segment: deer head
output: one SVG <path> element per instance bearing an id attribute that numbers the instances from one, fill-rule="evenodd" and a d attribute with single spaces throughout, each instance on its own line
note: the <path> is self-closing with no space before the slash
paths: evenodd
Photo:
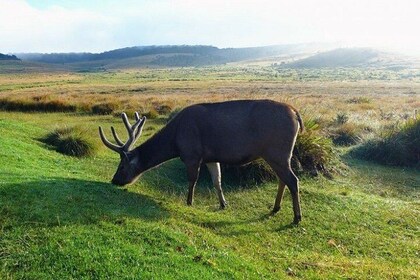
<path id="1" fill-rule="evenodd" d="M 130 148 L 134 145 L 135 141 L 140 137 L 142 130 L 146 120 L 146 117 L 139 118 L 139 113 L 135 112 L 135 117 L 136 121 L 132 126 L 129 122 L 126 114 L 122 112 L 122 119 L 128 133 L 128 139 L 126 143 L 123 143 L 118 136 L 114 128 L 111 126 L 111 131 L 115 140 L 116 144 L 111 143 L 105 136 L 101 127 L 99 127 L 99 131 L 100 137 L 105 146 L 114 151 L 120 154 L 121 161 L 120 162 L 117 170 L 112 179 L 111 183 L 118 185 L 125 185 L 131 183 L 135 181 L 139 174 L 138 169 L 139 169 L 138 158 L 137 153 L 130 152 Z"/>

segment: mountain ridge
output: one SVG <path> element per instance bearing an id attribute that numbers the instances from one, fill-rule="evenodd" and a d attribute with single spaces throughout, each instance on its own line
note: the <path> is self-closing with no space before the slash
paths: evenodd
<path id="1" fill-rule="evenodd" d="M 47 63 L 55 63 L 57 64 L 96 61 L 110 59 L 121 59 L 151 55 L 165 55 L 169 54 L 186 55 L 194 55 L 198 57 L 206 57 L 207 64 L 220 64 L 250 59 L 255 59 L 265 57 L 291 53 L 295 52 L 299 52 L 303 49 L 309 49 L 314 50 L 323 49 L 322 45 L 313 43 L 315 44 L 289 44 L 268 46 L 236 48 L 222 48 L 206 45 L 177 45 L 145 46 L 137 46 L 121 48 L 98 53 L 91 53 L 87 52 L 77 53 L 15 53 L 16 56 L 23 60 Z"/>
<path id="2" fill-rule="evenodd" d="M 39 63 L 76 71 L 98 71 L 109 69 L 116 69 L 150 67 L 190 67 L 220 65 L 232 63 L 237 63 L 246 65 L 253 64 L 275 65 L 275 67 L 288 68 L 326 68 L 349 67 L 362 67 L 396 69 L 419 68 L 420 59 L 386 52 L 371 48 L 331 48 L 331 45 L 310 43 L 308 44 L 289 44 L 269 46 L 238 48 L 222 48 L 206 45 L 182 45 L 138 46 L 115 49 L 99 53 L 27 53 L 15 54 L 16 59 L 20 59 L 24 62 Z"/>

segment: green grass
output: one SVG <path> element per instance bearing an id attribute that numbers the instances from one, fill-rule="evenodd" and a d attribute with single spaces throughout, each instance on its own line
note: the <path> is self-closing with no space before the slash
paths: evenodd
<path id="1" fill-rule="evenodd" d="M 96 157 L 79 159 L 65 156 L 47 148 L 37 140 L 58 124 L 74 125 L 80 124 L 96 138 L 98 124 L 107 127 L 112 124 L 122 133 L 123 129 L 119 119 L 111 116 L 87 116 L 71 114 L 29 114 L 0 112 L 0 157 L 3 163 L 0 168 L 0 279 L 101 279 L 105 278 L 138 279 L 278 279 L 290 278 L 335 279 L 349 278 L 354 279 L 418 279 L 420 243 L 420 176 L 415 170 L 385 167 L 344 157 L 351 170 L 347 175 L 330 180 L 321 178 L 301 180 L 301 191 L 303 222 L 297 227 L 290 224 L 293 218 L 290 195 L 287 191 L 281 212 L 274 216 L 267 215 L 273 204 L 276 191 L 276 182 L 244 187 L 224 184 L 229 205 L 225 211 L 218 210 L 217 196 L 206 174 L 200 179 L 193 208 L 185 205 L 187 186 L 184 167 L 179 160 L 173 160 L 143 175 L 138 183 L 125 188 L 118 188 L 108 183 L 118 163 L 118 155 L 106 149 L 101 149 Z M 157 119 L 147 122 L 142 142 L 163 124 L 163 120 Z"/>

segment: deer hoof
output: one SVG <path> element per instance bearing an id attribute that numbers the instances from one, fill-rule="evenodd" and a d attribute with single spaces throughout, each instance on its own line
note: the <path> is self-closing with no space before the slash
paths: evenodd
<path id="1" fill-rule="evenodd" d="M 301 220 L 301 216 L 295 216 L 293 222 L 293 224 L 298 225 Z"/>
<path id="2" fill-rule="evenodd" d="M 274 214 L 280 211 L 281 207 L 279 205 L 278 207 L 274 207 L 272 210 L 272 214 Z"/>

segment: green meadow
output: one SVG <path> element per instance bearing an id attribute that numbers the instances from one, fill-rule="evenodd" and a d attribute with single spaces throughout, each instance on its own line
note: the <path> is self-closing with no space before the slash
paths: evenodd
<path id="1" fill-rule="evenodd" d="M 140 144 L 166 124 L 168 114 L 192 103 L 245 98 L 266 98 L 290 102 L 306 116 L 316 120 L 328 136 L 330 126 L 337 130 L 342 123 L 352 124 L 363 142 L 408 119 L 419 105 L 418 97 L 420 86 L 417 74 L 393 71 L 370 71 L 359 69 L 343 69 L 337 72 L 325 70 L 276 70 L 271 67 L 256 66 L 247 70 L 238 66 L 187 69 L 147 69 L 94 73 L 41 72 L 1 74 L 0 82 L 0 146 L 0 279 L 324 279 L 420 279 L 420 176 L 418 167 L 387 166 L 355 158 L 351 152 L 353 147 L 335 147 L 335 151 L 345 168 L 331 177 L 300 175 L 303 220 L 298 226 L 292 225 L 293 216 L 290 193 L 286 191 L 281 211 L 275 215 L 270 215 L 277 189 L 277 182 L 238 184 L 222 178 L 222 184 L 228 204 L 226 210 L 219 210 L 218 200 L 207 170 L 202 170 L 192 207 L 186 206 L 187 182 L 185 168 L 180 160 L 174 159 L 142 175 L 138 182 L 126 187 L 116 187 L 110 183 L 120 158 L 100 143 L 97 128 L 100 124 L 108 132 L 112 124 L 124 136 L 123 125 L 118 115 L 121 111 L 137 110 L 144 114 L 156 110 L 156 116 L 147 120 Z M 40 140 L 59 126 L 80 126 L 98 149 L 93 156 L 77 158 L 61 154 Z M 40 112 L 27 104 L 47 103 L 52 101 L 75 106 L 70 112 Z M 102 116 L 91 111 L 95 104 L 108 104 L 112 110 Z"/>

